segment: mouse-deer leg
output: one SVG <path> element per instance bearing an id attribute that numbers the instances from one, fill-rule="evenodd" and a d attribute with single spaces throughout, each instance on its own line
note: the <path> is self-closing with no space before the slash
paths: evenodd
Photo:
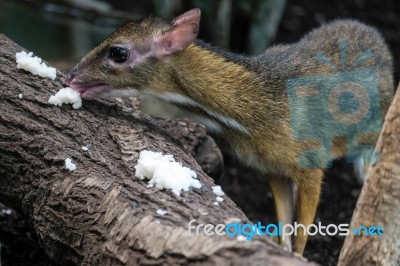
<path id="1" fill-rule="evenodd" d="M 293 224 L 294 201 L 293 192 L 294 194 L 293 187 L 293 181 L 282 177 L 273 176 L 269 176 L 268 179 L 269 184 L 274 197 L 277 221 L 283 224 Z M 280 236 L 279 241 L 282 247 L 289 251 L 292 251 L 291 239 L 290 235 L 285 237 Z"/>
<path id="2" fill-rule="evenodd" d="M 313 223 L 315 217 L 318 204 L 319 201 L 323 175 L 323 169 L 299 169 L 295 177 L 298 189 L 297 210 L 297 222 L 307 227 L 308 225 Z M 299 254 L 303 254 L 306 244 L 308 236 L 301 227 L 298 227 L 297 234 L 295 238 L 295 252 Z"/>

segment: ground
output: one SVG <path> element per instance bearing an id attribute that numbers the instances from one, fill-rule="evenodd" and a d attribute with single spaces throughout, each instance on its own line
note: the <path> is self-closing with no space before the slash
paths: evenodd
<path id="1" fill-rule="evenodd" d="M 288 6 L 284 14 L 282 23 L 278 32 L 277 42 L 289 42 L 297 40 L 306 32 L 324 22 L 339 18 L 355 18 L 378 28 L 388 42 L 397 63 L 400 56 L 400 15 L 400 1 L 380 0 L 361 0 L 349 1 L 345 0 L 325 1 L 318 1 L 288 0 Z M 225 159 L 226 164 L 224 176 L 217 181 L 223 186 L 224 190 L 243 210 L 252 221 L 274 222 L 274 210 L 272 196 L 262 178 L 252 170 L 238 164 L 236 160 L 228 154 Z M 316 222 L 320 221 L 324 224 L 335 223 L 333 224 L 349 223 L 361 188 L 354 175 L 351 166 L 341 161 L 335 163 L 334 167 L 327 171 L 323 187 L 322 196 L 317 215 Z M 0 204 L 0 237 L 2 266 L 13 265 L 52 265 L 44 253 L 38 246 L 35 235 L 18 214 L 12 211 L 10 215 L 8 209 Z M 304 256 L 323 265 L 336 265 L 344 237 L 337 237 L 317 236 L 310 237 Z M 396 77 L 398 77 L 399 66 L 396 62 Z M 241 50 L 240 42 L 234 50 Z"/>

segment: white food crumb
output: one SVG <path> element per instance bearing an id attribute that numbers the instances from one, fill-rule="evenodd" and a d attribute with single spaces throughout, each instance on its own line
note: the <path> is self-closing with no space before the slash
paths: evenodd
<path id="1" fill-rule="evenodd" d="M 53 80 L 56 78 L 56 68 L 50 67 L 48 67 L 44 62 L 43 63 L 41 58 L 35 56 L 34 57 L 32 52 L 28 53 L 24 52 L 26 51 L 16 52 L 16 58 L 17 68 L 25 70 L 41 77 L 45 77 L 49 78 Z"/>
<path id="2" fill-rule="evenodd" d="M 72 160 L 70 158 L 66 158 L 68 159 L 65 159 L 65 166 L 69 171 L 73 171 L 76 170 L 76 164 L 72 163 Z"/>
<path id="3" fill-rule="evenodd" d="M 224 200 L 222 197 L 218 196 L 216 198 L 217 203 L 218 202 L 223 202 Z"/>
<path id="4" fill-rule="evenodd" d="M 145 150 L 140 152 L 137 166 L 135 166 L 136 171 L 135 176 L 141 179 L 150 179 L 149 184 L 149 188 L 154 186 L 159 189 L 171 189 L 173 193 L 179 196 L 182 191 L 188 191 L 192 187 L 199 189 L 201 185 L 195 172 L 187 167 L 183 167 L 181 163 L 174 160 L 173 155 L 162 155 L 162 153 Z"/>
<path id="5" fill-rule="evenodd" d="M 72 104 L 73 109 L 79 109 L 82 105 L 82 100 L 79 93 L 73 89 L 69 87 L 68 87 L 60 89 L 55 95 L 50 96 L 49 100 L 47 101 L 51 104 L 61 106 L 63 103 L 68 104 Z"/>
<path id="6" fill-rule="evenodd" d="M 246 237 L 242 235 L 238 235 L 240 236 L 237 236 L 237 240 L 240 241 L 246 241 Z"/>
<path id="7" fill-rule="evenodd" d="M 163 216 L 167 214 L 169 212 L 167 210 L 159 209 L 157 209 L 156 213 L 159 215 Z"/>
<path id="8" fill-rule="evenodd" d="M 213 186 L 212 189 L 214 194 L 218 196 L 222 196 L 226 194 L 222 191 L 221 186 Z"/>
<path id="9" fill-rule="evenodd" d="M 86 146 L 82 146 L 82 150 L 84 151 L 88 151 L 90 149 Z"/>
<path id="10" fill-rule="evenodd" d="M 10 209 L 2 209 L 2 213 L 7 215 L 11 215 L 12 214 L 12 210 Z"/>
<path id="11" fill-rule="evenodd" d="M 20 94 L 17 96 L 21 99 L 24 97 L 22 96 L 24 95 Z"/>
<path id="12" fill-rule="evenodd" d="M 213 204 L 216 206 L 219 206 L 219 204 L 216 200 Z"/>

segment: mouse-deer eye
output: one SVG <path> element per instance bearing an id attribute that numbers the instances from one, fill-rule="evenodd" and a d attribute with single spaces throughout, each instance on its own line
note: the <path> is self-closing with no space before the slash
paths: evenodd
<path id="1" fill-rule="evenodd" d="M 122 63 L 127 61 L 130 55 L 128 50 L 124 48 L 120 47 L 111 47 L 109 51 L 109 54 L 112 60 L 117 63 Z"/>

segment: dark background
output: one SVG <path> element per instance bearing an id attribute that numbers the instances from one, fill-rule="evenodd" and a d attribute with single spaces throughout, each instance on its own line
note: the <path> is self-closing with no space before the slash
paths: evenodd
<path id="1" fill-rule="evenodd" d="M 81 4 L 92 1 L 57 0 L 41 1 L 37 0 L 23 1 L 0 0 L 0 31 L 60 69 L 67 70 L 125 20 L 150 15 L 160 15 L 169 19 L 195 6 L 201 7 L 203 16 L 199 38 L 240 53 L 254 54 L 258 52 L 249 45 L 249 34 L 252 29 L 263 29 L 263 25 L 270 25 L 274 23 L 273 16 L 267 15 L 257 18 L 257 13 L 264 1 L 199 1 L 136 1 L 124 0 L 99 2 L 90 7 Z M 315 0 L 288 0 L 282 9 L 272 9 L 272 14 L 278 17 L 275 28 L 269 31 L 269 43 L 263 39 L 256 41 L 266 47 L 271 44 L 295 42 L 310 30 L 326 22 L 340 18 L 353 18 L 374 26 L 380 30 L 387 41 L 394 56 L 396 85 L 398 81 L 400 48 L 400 0 L 331 0 L 327 1 Z M 221 184 L 224 190 L 244 211 L 252 221 L 275 222 L 273 199 L 262 177 L 250 169 L 240 165 L 230 153 L 228 147 L 221 146 L 225 156 L 225 174 L 216 181 Z M 361 187 L 354 176 L 352 166 L 338 160 L 327 172 L 316 222 L 340 224 L 349 223 Z M 53 265 L 39 247 L 32 229 L 27 226 L 18 214 L 0 203 L 0 258 L 3 265 Z M 344 238 L 337 236 L 317 236 L 310 237 L 304 256 L 325 265 L 336 265 L 337 260 Z"/>

